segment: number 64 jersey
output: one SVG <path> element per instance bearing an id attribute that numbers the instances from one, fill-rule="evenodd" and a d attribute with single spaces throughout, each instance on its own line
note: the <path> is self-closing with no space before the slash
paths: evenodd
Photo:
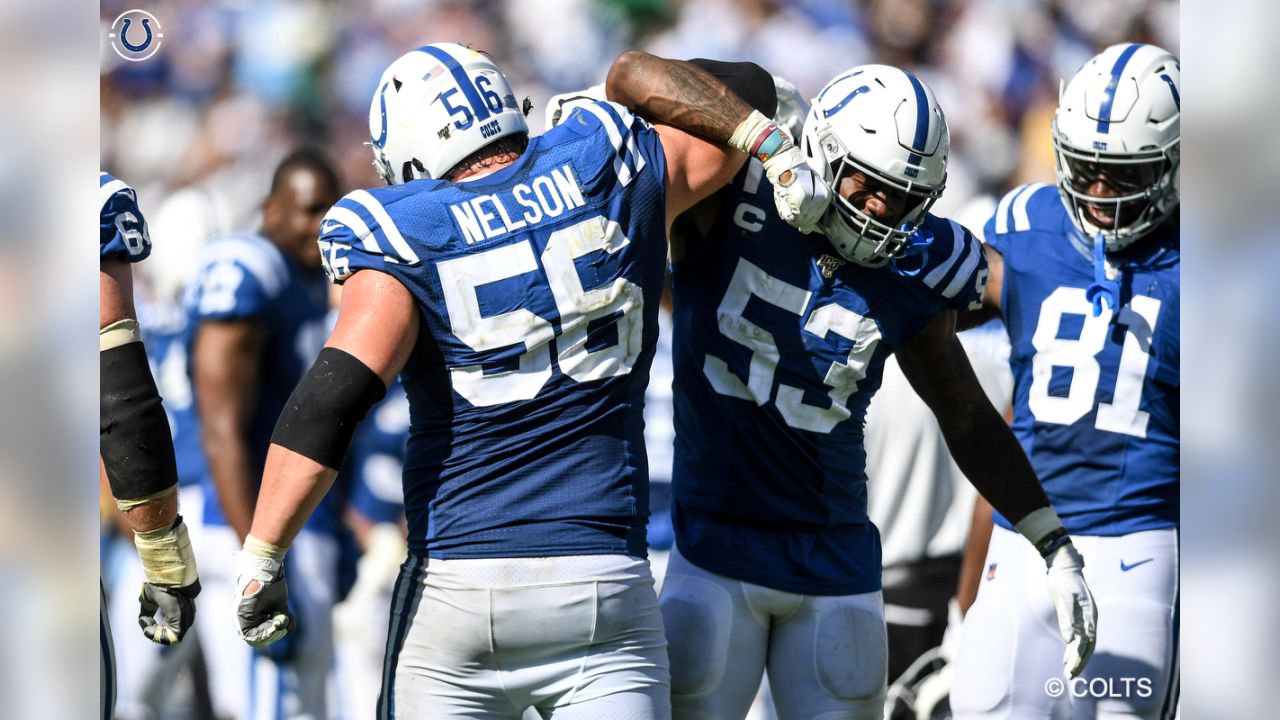
<path id="1" fill-rule="evenodd" d="M 404 497 L 411 550 L 437 558 L 534 557 L 601 554 L 645 555 L 648 479 L 643 434 L 643 395 L 657 339 L 657 315 L 666 259 L 664 158 L 656 131 L 620 106 L 601 102 L 579 108 L 562 124 L 534 139 L 515 163 L 486 176 L 457 183 L 429 179 L 350 193 L 332 208 L 321 225 L 320 245 L 327 273 L 337 283 L 364 268 L 391 274 L 414 294 L 420 317 L 419 339 L 401 376 L 409 400 L 411 424 L 404 466 Z"/>
<path id="2" fill-rule="evenodd" d="M 1159 230 L 1119 254 L 1108 254 L 1108 274 L 1120 285 L 1119 312 L 1108 307 L 1095 318 L 1085 290 L 1095 281 L 1089 246 L 1071 222 L 1054 186 L 1028 185 L 1008 193 L 986 226 L 986 241 L 1004 257 L 1002 310 L 1012 345 L 1011 363 L 1015 381 L 1015 432 L 1069 533 L 1083 535 L 1113 536 L 1177 526 L 1179 457 L 1179 287 L 1180 256 L 1177 231 Z M 996 514 L 996 522 L 1009 529 L 1008 520 Z"/>

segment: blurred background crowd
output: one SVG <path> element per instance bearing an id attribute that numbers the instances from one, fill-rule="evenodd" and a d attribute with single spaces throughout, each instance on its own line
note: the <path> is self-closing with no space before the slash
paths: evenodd
<path id="1" fill-rule="evenodd" d="M 809 98 L 841 69 L 869 62 L 896 64 L 919 74 L 935 90 L 950 123 L 953 152 L 947 193 L 937 210 L 945 213 L 978 194 L 994 194 L 1026 180 L 1052 181 L 1052 155 L 1047 131 L 1059 84 L 1096 51 L 1120 41 L 1151 41 L 1179 55 L 1178 4 L 1170 0 L 381 0 L 351 4 L 327 0 L 169 0 L 152 7 L 165 32 L 164 49 L 146 62 L 124 62 L 102 45 L 101 130 L 102 164 L 138 188 L 160 242 L 151 271 L 162 272 L 210 234 L 248 227 L 275 162 L 297 144 L 315 145 L 335 158 L 349 187 L 376 186 L 366 142 L 368 102 L 381 71 L 399 54 L 430 41 L 459 41 L 489 52 L 506 71 L 517 93 L 532 98 L 531 130 L 542 132 L 542 108 L 549 96 L 601 82 L 611 61 L 624 49 L 641 48 L 666 57 L 752 60 L 792 82 Z M 104 26 L 137 0 L 106 0 L 100 7 Z"/>
<path id="2" fill-rule="evenodd" d="M 379 0 L 359 3 L 319 0 L 169 0 L 142 6 L 157 17 L 165 33 L 162 50 L 144 62 L 124 62 L 103 42 L 101 53 L 101 167 L 136 187 L 154 242 L 153 256 L 137 268 L 143 327 L 181 321 L 180 300 L 201 248 L 218 235 L 259 230 L 262 201 L 279 161 L 298 147 L 312 147 L 332 158 L 342 176 L 341 192 L 379 185 L 367 146 L 369 101 L 382 70 L 402 53 L 428 42 L 457 41 L 492 54 L 518 95 L 532 99 L 531 132 L 540 134 L 548 97 L 601 82 L 612 60 L 625 49 L 639 48 L 667 57 L 751 60 L 793 83 L 807 99 L 849 66 L 873 62 L 897 65 L 917 73 L 933 88 L 949 121 L 952 146 L 947 192 L 933 212 L 953 216 L 979 232 L 1002 192 L 1023 182 L 1054 182 L 1049 128 L 1061 79 L 1070 77 L 1091 55 L 1116 42 L 1151 42 L 1180 55 L 1178 3 L 1173 0 Z M 199 654 L 188 648 L 182 675 L 151 672 L 131 680 L 123 650 L 120 718 L 202 717 L 220 703 L 205 692 Z M 658 550 L 671 545 L 670 527 L 662 524 L 662 508 L 669 502 L 670 400 L 669 328 L 664 328 L 645 410 L 656 510 L 649 543 Z M 365 638 L 336 658 L 346 697 L 331 700 L 332 717 L 370 717 L 372 704 L 352 696 L 354 683 L 376 691 L 382 648 L 377 638 Z M 944 555 L 958 557 L 974 496 L 962 479 L 945 477 L 945 469 L 921 492 L 948 499 L 952 521 L 930 520 L 932 531 L 947 537 Z M 351 484 L 395 505 L 399 464 L 387 459 L 353 467 Z M 155 358 L 157 378 L 169 409 L 191 404 L 183 356 Z M 105 542 L 103 578 L 131 592 L 126 580 L 133 545 L 118 537 Z M 888 539 L 905 502 L 873 493 L 872 503 L 888 516 L 874 518 Z M 338 644 L 364 631 L 347 603 L 334 622 Z M 390 400 L 379 416 L 402 443 L 407 410 Z M 104 29 L 138 0 L 103 0 L 99 20 Z M 126 625 L 116 632 L 116 643 L 146 643 Z M 916 540 L 900 561 L 918 562 L 924 542 Z M 370 598 L 357 587 L 353 600 L 374 608 L 387 598 Z M 366 613 L 384 633 L 387 609 Z M 369 527 L 355 527 L 361 549 L 369 548 Z M 979 350 L 1004 371 L 999 348 Z M 886 538 L 886 569 L 895 563 L 893 544 Z M 394 565 L 370 570 L 394 578 Z M 662 553 L 657 552 L 654 575 L 662 576 Z M 766 702 L 752 718 L 768 718 Z M 394 447 L 396 437 L 370 440 Z"/>

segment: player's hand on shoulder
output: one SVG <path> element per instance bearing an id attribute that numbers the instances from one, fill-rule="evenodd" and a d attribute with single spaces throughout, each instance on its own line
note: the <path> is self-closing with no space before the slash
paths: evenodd
<path id="1" fill-rule="evenodd" d="M 251 537 L 246 541 L 244 549 L 234 554 L 237 575 L 236 586 L 236 621 L 240 636 L 250 645 L 256 648 L 264 647 L 286 636 L 294 626 L 294 619 L 288 608 L 288 597 L 284 574 L 283 552 L 263 551 L 263 544 Z"/>
<path id="2" fill-rule="evenodd" d="M 1083 575 L 1084 560 L 1071 542 L 1066 542 L 1047 556 L 1049 588 L 1057 616 L 1059 632 L 1066 645 L 1063 659 L 1064 671 L 1071 677 L 1079 676 L 1090 659 L 1096 645 L 1097 611 L 1093 597 Z"/>

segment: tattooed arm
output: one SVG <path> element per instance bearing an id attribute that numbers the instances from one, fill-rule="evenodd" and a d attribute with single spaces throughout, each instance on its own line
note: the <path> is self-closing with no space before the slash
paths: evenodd
<path id="1" fill-rule="evenodd" d="M 605 87 L 607 98 L 629 107 L 659 125 L 659 132 L 665 126 L 720 143 L 759 159 L 774 190 L 776 207 L 782 219 L 804 230 L 813 229 L 829 202 L 829 189 L 808 167 L 791 138 L 771 120 L 755 110 L 710 73 L 691 63 L 660 58 L 640 51 L 627 51 L 611 65 Z M 686 166 L 678 149 L 669 146 L 664 133 L 663 144 L 668 156 L 668 220 L 672 219 L 671 202 L 692 199 L 687 207 L 716 189 L 731 177 L 706 177 L 705 166 L 696 164 Z M 672 174 L 673 160 L 676 173 L 687 171 L 694 180 L 718 180 L 719 184 L 707 183 L 703 193 L 690 196 L 677 189 L 672 199 L 671 181 L 682 182 L 683 178 Z M 705 162 L 695 157 L 694 163 Z"/>

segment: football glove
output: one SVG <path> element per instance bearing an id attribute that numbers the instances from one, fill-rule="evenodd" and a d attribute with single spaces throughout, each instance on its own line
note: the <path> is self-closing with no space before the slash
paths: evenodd
<path id="1" fill-rule="evenodd" d="M 782 128 L 759 112 L 754 110 L 735 130 L 728 145 L 762 161 L 766 175 L 773 187 L 775 205 L 780 217 L 789 224 L 805 232 L 813 232 L 831 202 L 830 190 L 826 183 L 808 166 L 800 150 Z"/>
<path id="2" fill-rule="evenodd" d="M 145 579 L 140 594 L 139 624 L 148 639 L 161 645 L 174 645 L 179 644 L 193 623 L 196 610 L 194 600 L 201 590 L 195 561 L 187 529 L 179 515 L 171 526 L 149 531 L 135 533 L 134 538 L 143 567 Z"/>
<path id="3" fill-rule="evenodd" d="M 1091 593 L 1083 577 L 1083 559 L 1072 543 L 1066 542 L 1047 556 L 1049 590 L 1056 611 L 1060 635 L 1066 644 L 1063 660 L 1064 670 L 1071 678 L 1079 676 L 1092 655 L 1096 642 L 1097 610 Z"/>
<path id="4" fill-rule="evenodd" d="M 236 620 L 240 636 L 250 645 L 256 648 L 264 647 L 284 637 L 294 627 L 294 619 L 288 608 L 288 595 L 284 577 L 283 550 L 248 536 L 244 549 L 233 554 L 237 570 Z"/>

